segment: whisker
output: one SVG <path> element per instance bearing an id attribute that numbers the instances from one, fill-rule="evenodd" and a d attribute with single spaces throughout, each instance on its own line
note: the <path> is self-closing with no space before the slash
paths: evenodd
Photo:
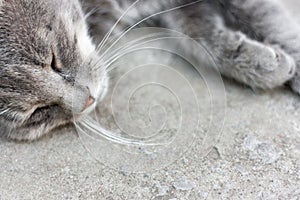
<path id="1" fill-rule="evenodd" d="M 100 43 L 99 44 L 97 49 L 100 49 L 101 50 L 103 46 L 107 41 L 117 26 L 124 16 L 126 16 L 126 14 L 141 0 L 137 0 L 130 6 L 129 6 L 119 18 L 110 30 L 104 37 Z"/>
<path id="2" fill-rule="evenodd" d="M 162 33 L 158 33 L 150 35 L 145 36 L 126 43 L 122 46 L 117 49 L 113 49 L 124 36 L 137 26 L 147 20 L 156 16 L 182 8 L 204 1 L 203 0 L 199 0 L 162 11 L 152 14 L 138 21 L 132 25 L 128 27 L 119 35 L 113 38 L 115 40 L 110 40 L 113 32 L 118 24 L 122 19 L 140 0 L 136 0 L 121 16 L 99 44 L 97 48 L 97 52 L 100 56 L 98 60 L 94 64 L 92 68 L 99 69 L 103 67 L 109 71 L 113 70 L 112 64 L 118 59 L 124 55 L 134 51 L 149 49 L 157 49 L 164 50 L 157 47 L 148 47 L 142 46 L 150 42 L 160 40 L 167 38 L 183 38 L 181 37 L 171 37 Z M 131 137 L 125 134 L 125 136 L 121 135 L 117 135 L 109 131 L 102 127 L 95 121 L 91 118 L 86 118 L 79 122 L 74 122 L 76 126 L 78 126 L 81 133 L 87 134 L 95 134 L 103 138 L 118 144 L 136 145 L 151 146 L 163 145 L 168 144 L 163 142 L 156 143 L 155 138 L 147 139 L 142 139 Z M 99 66 L 98 66 L 100 61 L 105 61 Z M 87 131 L 82 129 L 83 126 Z M 88 136 L 92 138 L 92 135 Z"/>
<path id="3" fill-rule="evenodd" d="M 92 15 L 97 12 L 97 8 L 95 8 L 85 14 L 84 16 L 84 20 L 86 20 Z"/>
<path id="4" fill-rule="evenodd" d="M 131 26 L 126 30 L 114 41 L 112 45 L 110 45 L 106 51 L 101 55 L 99 59 L 94 65 L 95 66 L 96 66 L 100 63 L 98 62 L 105 60 L 102 58 L 108 55 L 106 55 L 113 46 L 115 46 L 118 41 L 125 36 L 128 32 L 141 23 L 149 19 L 158 15 L 173 11 L 175 10 L 189 6 L 203 1 L 204 0 L 199 0 L 179 6 L 169 9 L 159 12 L 153 14 L 149 16 L 142 19 L 133 25 Z M 110 31 L 106 35 L 99 45 L 101 47 L 97 49 L 98 53 L 99 55 L 100 53 L 100 52 L 112 33 L 115 28 L 117 25 L 121 20 L 128 12 L 131 8 L 137 4 L 140 0 L 137 0 L 126 10 L 114 25 Z"/>
<path id="5" fill-rule="evenodd" d="M 120 56 L 114 59 L 106 65 L 109 67 L 110 66 L 117 60 L 121 57 L 127 54 L 138 51 L 145 50 L 150 50 L 148 49 L 155 50 L 153 49 L 158 50 L 159 50 L 159 48 L 151 47 L 143 47 L 139 48 L 133 49 L 120 55 L 118 55 Z M 108 69 L 107 72 L 108 73 L 115 69 L 115 67 L 111 68 L 106 68 Z"/>
<path id="6" fill-rule="evenodd" d="M 147 35 L 132 41 L 126 43 L 122 46 L 112 52 L 108 55 L 106 56 L 110 59 L 108 61 L 115 57 L 119 54 L 116 53 L 119 53 L 123 51 L 128 49 L 128 47 L 131 48 L 135 47 L 138 45 L 143 45 L 150 42 L 154 42 L 163 39 L 168 39 L 175 38 L 173 39 L 184 38 L 176 36 L 178 37 L 163 36 L 165 35 L 169 35 L 168 33 L 164 32 L 158 32 L 160 33 L 149 34 Z M 104 63 L 107 63 L 107 60 L 104 58 L 102 58 L 97 61 L 92 68 L 97 69 L 95 68 L 101 61 L 106 60 Z M 143 40 L 147 40 L 142 43 L 137 43 Z M 100 67 L 101 67 L 105 66 L 102 62 Z M 107 54 L 109 53 L 108 51 Z M 135 44 L 136 43 L 138 44 Z"/>
<path id="7" fill-rule="evenodd" d="M 123 51 L 124 52 L 119 52 L 104 63 L 106 67 L 106 69 L 109 69 L 107 72 L 109 72 L 115 68 L 110 69 L 109 68 L 114 62 L 123 56 L 130 53 L 141 50 L 152 49 L 159 50 L 163 50 L 163 49 L 156 47 L 138 47 L 144 45 L 150 42 L 153 42 L 165 39 L 179 39 L 186 38 L 183 36 L 181 37 L 177 36 L 179 37 L 171 36 L 173 37 L 168 36 L 170 37 L 161 37 L 146 41 L 142 43 L 140 43 L 134 46 L 131 46 Z"/>
<path id="8" fill-rule="evenodd" d="M 147 20 L 159 15 L 163 14 L 176 10 L 186 7 L 190 6 L 203 1 L 204 0 L 198 0 L 196 1 L 179 6 L 169 9 L 155 13 L 149 16 L 142 19 L 128 28 L 128 29 L 124 31 L 118 39 L 111 45 L 108 48 L 103 54 L 105 55 L 107 51 L 108 51 L 118 42 L 130 31 L 137 26 Z M 99 53 L 101 50 L 100 48 Z"/>
<path id="9" fill-rule="evenodd" d="M 103 138 L 115 143 L 121 144 L 134 145 L 156 146 L 160 145 L 164 145 L 167 143 L 156 143 L 150 140 L 151 141 L 143 140 L 139 141 L 138 139 L 133 137 L 132 139 L 115 135 L 115 134 L 103 128 L 97 124 L 96 125 L 95 121 L 90 118 L 86 118 L 80 122 L 81 125 L 88 129 L 93 133 L 95 133 L 99 136 L 103 137 Z M 83 131 L 80 127 L 81 131 L 81 132 L 85 133 L 87 132 Z M 94 138 L 89 135 L 91 138 L 95 139 L 97 138 Z"/>
<path id="10" fill-rule="evenodd" d="M 146 39 L 150 38 L 151 39 L 153 37 L 158 37 L 159 39 L 158 35 L 163 33 L 156 33 L 154 34 L 150 34 L 148 35 L 137 39 L 126 43 L 122 46 L 115 50 L 110 53 L 111 52 L 107 52 L 107 55 L 106 56 L 110 59 L 113 57 L 111 56 L 116 56 L 116 54 L 121 52 L 127 49 L 128 49 L 128 47 L 132 48 L 134 45 L 141 44 L 137 42 L 139 42 Z M 100 62 L 106 60 L 104 56 L 103 58 L 100 58 L 95 64 L 96 67 L 99 63 Z M 143 44 L 145 43 L 140 43 Z M 94 68 L 93 66 L 92 68 Z M 138 44 L 135 44 L 136 43 Z"/>

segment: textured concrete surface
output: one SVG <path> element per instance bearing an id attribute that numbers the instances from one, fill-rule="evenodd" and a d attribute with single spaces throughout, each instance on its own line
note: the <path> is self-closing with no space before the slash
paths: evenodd
<path id="1" fill-rule="evenodd" d="M 32 144 L 11 142 L 3 139 L 0 140 L 0 200 L 21 199 L 156 199 L 176 200 L 190 199 L 300 199 L 300 97 L 293 94 L 287 89 L 283 88 L 268 92 L 253 91 L 248 88 L 225 80 L 227 98 L 227 113 L 223 133 L 219 142 L 206 157 L 200 156 L 201 144 L 196 144 L 182 157 L 174 163 L 163 169 L 150 173 L 133 174 L 108 168 L 96 161 L 87 151 L 73 128 L 68 128 L 58 131 L 50 136 Z M 300 3 L 296 0 L 289 0 L 287 5 L 299 16 Z M 109 125 L 113 119 L 107 114 L 110 108 L 103 108 L 104 117 Z M 137 101 L 137 105 L 144 105 Z M 198 81 L 192 81 L 193 85 Z M 193 86 L 200 89 L 198 85 Z"/>

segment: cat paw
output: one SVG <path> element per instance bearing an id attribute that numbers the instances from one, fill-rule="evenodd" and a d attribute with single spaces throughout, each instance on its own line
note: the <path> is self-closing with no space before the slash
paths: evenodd
<path id="1" fill-rule="evenodd" d="M 239 70 L 242 71 L 240 79 L 242 77 L 244 82 L 254 88 L 271 89 L 282 85 L 286 82 L 292 79 L 295 73 L 296 65 L 294 59 L 286 53 L 278 46 L 268 46 L 262 43 L 250 40 L 245 40 L 241 46 L 239 50 L 241 54 L 235 62 L 238 63 Z"/>

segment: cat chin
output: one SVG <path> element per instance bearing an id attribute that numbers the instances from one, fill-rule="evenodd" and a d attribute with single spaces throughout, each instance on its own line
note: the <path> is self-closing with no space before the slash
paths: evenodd
<path id="1" fill-rule="evenodd" d="M 74 117 L 74 121 L 78 121 L 76 122 L 80 121 L 94 111 L 97 105 L 95 102 L 94 104 L 89 107 L 79 114 L 75 114 Z"/>

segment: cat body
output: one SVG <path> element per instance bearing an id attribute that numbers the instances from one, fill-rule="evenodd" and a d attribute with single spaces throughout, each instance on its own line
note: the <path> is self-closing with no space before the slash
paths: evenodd
<path id="1" fill-rule="evenodd" d="M 123 14 L 135 1 L 131 0 L 64 0 L 0 0 L 0 135 L 19 140 L 34 140 L 56 128 L 72 122 L 74 118 L 78 120 L 92 110 L 105 94 L 108 86 L 108 80 L 105 68 L 101 67 L 99 56 L 96 47 Z M 255 88 L 267 89 L 277 87 L 289 81 L 295 92 L 300 93 L 300 40 L 299 27 L 283 8 L 277 0 L 205 0 L 197 2 L 193 0 L 141 0 L 123 17 L 113 33 L 119 32 L 150 15 L 177 7 L 181 8 L 154 16 L 140 26 L 157 26 L 177 30 L 199 41 L 206 46 L 215 58 L 218 68 L 222 75 L 229 77 Z M 77 92 L 78 98 L 73 99 L 73 91 Z M 190 49 L 184 46 L 181 48 Z"/>

